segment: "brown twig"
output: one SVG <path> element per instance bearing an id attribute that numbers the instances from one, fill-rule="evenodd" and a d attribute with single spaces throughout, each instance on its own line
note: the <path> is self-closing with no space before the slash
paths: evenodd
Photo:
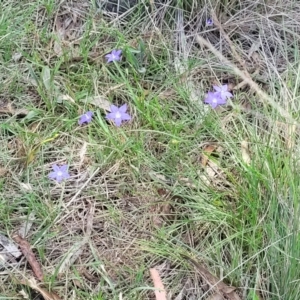
<path id="1" fill-rule="evenodd" d="M 22 284 L 28 286 L 34 290 L 38 292 L 42 295 L 45 300 L 61 300 L 61 299 L 56 293 L 47 291 L 47 290 L 39 286 L 33 277 L 28 280 L 23 280 L 19 282 Z"/>
<path id="2" fill-rule="evenodd" d="M 229 286 L 226 284 L 221 280 L 220 280 L 214 275 L 208 271 L 206 267 L 202 264 L 199 263 L 187 256 L 183 256 L 194 265 L 199 272 L 202 277 L 206 282 L 208 284 L 215 289 L 224 296 L 225 296 L 230 300 L 241 300 L 241 299 L 235 291 L 236 287 Z"/>
<path id="3" fill-rule="evenodd" d="M 33 272 L 39 281 L 43 282 L 43 273 L 40 265 L 38 261 L 37 260 L 35 255 L 31 249 L 31 245 L 24 239 L 20 236 L 16 234 L 16 235 L 13 236 L 14 241 L 18 244 L 21 250 L 21 251 L 26 258 L 31 267 Z"/>

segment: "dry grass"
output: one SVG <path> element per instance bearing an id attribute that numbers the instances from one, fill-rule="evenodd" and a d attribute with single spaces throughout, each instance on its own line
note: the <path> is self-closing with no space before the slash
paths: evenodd
<path id="1" fill-rule="evenodd" d="M 41 286 L 65 299 L 154 299 L 149 268 L 158 267 L 170 300 L 208 299 L 217 286 L 208 284 L 187 257 L 203 263 L 208 270 L 229 285 L 236 286 L 241 299 L 296 299 L 299 291 L 297 263 L 299 258 L 298 195 L 299 178 L 296 166 L 298 157 L 299 67 L 300 5 L 295 1 L 183 1 L 165 1 L 148 7 L 137 5 L 122 15 L 99 10 L 99 1 L 24 1 L 23 7 L 11 0 L 4 0 L 0 7 L 4 13 L 0 20 L 0 130 L 1 135 L 0 174 L 0 233 L 11 238 L 25 224 L 31 225 L 26 235 L 42 267 L 45 278 Z M 21 290 L 31 299 L 43 299 L 21 282 L 35 275 L 24 257 L 17 259 L 10 257 L 0 271 L 0 299 L 22 299 Z M 127 103 L 134 120 L 119 129 L 105 122 L 103 109 L 92 106 L 85 99 L 101 95 L 117 105 Z M 235 98 L 226 107 L 213 111 L 202 104 L 204 95 L 214 84 L 226 84 L 233 88 Z M 54 164 L 69 164 L 71 179 L 60 185 L 46 178 Z M 123 48 L 124 58 L 119 65 L 106 65 L 104 55 L 114 48 Z M 96 111 L 93 122 L 84 128 L 77 125 L 78 116 L 89 109 Z M 234 68 L 245 71 L 263 94 L 268 96 L 264 102 L 253 86 L 236 75 Z M 221 26 L 205 27 L 205 20 L 215 12 Z M 201 35 L 209 47 L 197 42 L 197 35 Z M 136 54 L 129 52 L 132 48 L 142 50 Z M 282 111 L 286 112 L 294 122 L 288 121 Z M 241 144 L 250 146 L 241 150 Z"/>

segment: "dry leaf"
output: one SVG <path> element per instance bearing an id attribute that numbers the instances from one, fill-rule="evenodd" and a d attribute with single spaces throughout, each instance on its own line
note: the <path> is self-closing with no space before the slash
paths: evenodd
<path id="1" fill-rule="evenodd" d="M 218 279 L 218 278 L 208 271 L 206 267 L 205 266 L 186 256 L 183 256 L 187 259 L 194 265 L 199 272 L 200 274 L 206 282 L 211 287 L 216 289 L 218 293 L 222 294 L 224 298 L 226 295 L 226 299 L 231 300 L 241 300 L 237 293 L 233 292 L 237 289 L 236 288 L 231 286 L 226 285 L 223 281 Z"/>
<path id="2" fill-rule="evenodd" d="M 26 167 L 32 162 L 33 162 L 39 151 L 42 145 L 46 144 L 55 139 L 60 135 L 56 133 L 53 136 L 40 141 L 34 145 L 29 149 L 26 152 L 26 159 L 25 163 Z"/>
<path id="3" fill-rule="evenodd" d="M 248 55 L 247 55 L 249 59 L 250 59 L 255 52 L 257 53 L 257 52 L 261 46 L 260 42 L 258 42 L 254 43 L 256 42 L 252 43 L 252 44 L 249 50 L 248 51 Z"/>
<path id="4" fill-rule="evenodd" d="M 18 62 L 22 57 L 22 53 L 16 52 L 12 55 L 12 58 L 14 62 Z"/>
<path id="5" fill-rule="evenodd" d="M 230 286 L 224 286 L 222 290 L 225 294 L 229 294 L 235 291 L 236 289 L 236 287 Z"/>
<path id="6" fill-rule="evenodd" d="M 89 273 L 87 269 L 86 268 L 82 268 L 80 271 L 80 275 L 81 274 L 89 280 L 89 281 L 94 282 L 99 282 L 99 278 L 96 277 Z"/>
<path id="7" fill-rule="evenodd" d="M 0 233 L 0 243 L 5 249 L 5 250 L 16 258 L 19 258 L 22 254 L 19 250 L 17 246 L 9 239 L 5 236 Z"/>
<path id="8" fill-rule="evenodd" d="M 155 288 L 155 294 L 156 300 L 167 300 L 167 298 L 163 283 L 158 272 L 155 268 L 151 268 L 150 270 L 150 274 Z"/>
<path id="9" fill-rule="evenodd" d="M 49 292 L 39 286 L 34 278 L 29 278 L 31 279 L 24 281 L 26 280 L 19 282 L 22 284 L 28 286 L 41 294 L 45 300 L 61 300 L 61 298 L 56 294 L 52 292 Z"/>
<path id="10" fill-rule="evenodd" d="M 35 256 L 35 255 L 31 249 L 31 245 L 24 239 L 20 236 L 16 234 L 16 235 L 13 236 L 14 241 L 19 244 L 19 246 L 23 254 L 26 258 L 32 269 L 32 270 L 37 278 L 39 279 L 37 280 L 43 281 L 43 273 L 40 265 Z"/>
<path id="11" fill-rule="evenodd" d="M 8 172 L 8 169 L 7 169 L 0 167 L 0 177 L 4 177 Z"/>
<path id="12" fill-rule="evenodd" d="M 219 293 L 214 293 L 214 294 L 210 296 L 205 300 L 224 300 L 224 297 Z"/>
<path id="13" fill-rule="evenodd" d="M 57 101 L 59 102 L 66 101 L 70 101 L 70 102 L 75 104 L 75 101 L 71 96 L 67 95 L 60 95 L 59 97 L 58 95 Z"/>
<path id="14" fill-rule="evenodd" d="M 58 57 L 62 56 L 63 52 L 62 46 L 61 46 L 65 36 L 65 29 L 62 22 L 61 22 L 59 18 L 56 18 L 55 23 L 56 34 L 56 38 L 54 42 L 54 46 L 53 49 L 56 54 Z"/>
<path id="15" fill-rule="evenodd" d="M 57 56 L 58 57 L 62 56 L 63 55 L 63 51 L 61 46 L 61 42 L 60 42 L 56 40 L 54 41 L 54 45 L 53 49 L 55 53 Z"/>
<path id="16" fill-rule="evenodd" d="M 285 135 L 286 137 L 286 143 L 287 149 L 291 149 L 294 148 L 295 142 L 295 136 L 296 128 L 297 128 L 295 124 L 289 124 L 288 127 L 288 129 Z"/>
<path id="17" fill-rule="evenodd" d="M 213 160 L 210 159 L 211 156 L 213 152 L 219 153 L 223 151 L 222 147 L 214 143 L 210 143 L 206 145 L 205 145 L 203 149 L 203 153 L 201 155 L 201 164 L 205 169 L 207 176 L 203 175 L 200 176 L 203 182 L 204 180 L 205 184 L 211 184 L 210 180 L 211 180 L 215 181 L 217 176 L 222 176 L 223 172 L 219 166 L 218 163 Z"/>
<path id="18" fill-rule="evenodd" d="M 19 183 L 21 188 L 25 191 L 28 192 L 29 190 L 29 192 L 33 190 L 32 186 L 30 185 L 32 184 L 26 183 Z"/>
<path id="19" fill-rule="evenodd" d="M 23 298 L 24 299 L 30 299 L 29 295 L 26 293 L 28 292 L 26 292 L 22 289 L 23 290 L 19 291 L 19 293 Z"/>
<path id="20" fill-rule="evenodd" d="M 9 261 L 9 258 L 7 254 L 2 252 L 0 252 L 0 269 L 2 269 L 2 265 L 3 267 L 6 263 L 7 262 Z"/>
<path id="21" fill-rule="evenodd" d="M 158 96 L 161 100 L 164 100 L 172 98 L 175 94 L 175 91 L 173 89 L 169 88 L 170 89 L 167 89 L 159 93 Z"/>
<path id="22" fill-rule="evenodd" d="M 8 103 L 4 105 L 6 106 L 0 107 L 0 114 L 3 113 L 3 114 L 18 115 L 24 116 L 28 115 L 29 111 L 28 110 L 23 108 L 19 109 L 15 109 L 12 104 L 13 103 Z"/>
<path id="23" fill-rule="evenodd" d="M 75 286 L 79 288 L 79 289 L 83 289 L 83 285 L 82 284 L 79 280 L 75 279 L 72 279 L 72 281 L 74 285 Z"/>
<path id="24" fill-rule="evenodd" d="M 244 162 L 248 165 L 250 165 L 251 161 L 249 150 L 248 143 L 247 141 L 242 141 L 241 144 L 241 148 L 242 158 Z"/>
<path id="25" fill-rule="evenodd" d="M 80 151 L 79 154 L 80 159 L 79 166 L 81 166 L 85 158 L 86 153 L 87 149 L 87 144 L 88 143 L 84 142 Z"/>
<path id="26" fill-rule="evenodd" d="M 101 96 L 96 96 L 92 97 L 88 97 L 86 100 L 86 102 L 98 107 L 104 110 L 109 111 L 110 111 L 110 108 L 111 104 L 105 97 Z"/>
<path id="27" fill-rule="evenodd" d="M 212 161 L 209 161 L 206 167 L 206 169 L 205 169 L 208 176 L 211 180 L 217 179 L 216 178 L 217 176 L 221 176 L 223 173 L 224 172 L 220 169 L 218 164 Z"/>
<path id="28" fill-rule="evenodd" d="M 5 105 L 2 104 L 0 107 L 0 113 L 11 114 L 12 114 L 13 108 L 12 109 L 12 104 L 10 103 L 5 103 Z"/>
<path id="29" fill-rule="evenodd" d="M 165 222 L 165 218 L 166 220 L 167 216 L 170 216 L 171 207 L 169 203 L 159 203 L 152 208 L 150 210 L 152 216 L 151 217 L 153 224 L 158 227 L 162 227 Z"/>
<path id="30" fill-rule="evenodd" d="M 202 153 L 201 158 L 201 162 L 202 166 L 206 166 L 209 159 L 209 157 L 212 153 L 213 152 L 217 149 L 218 146 L 215 144 L 208 144 L 210 145 L 206 145 L 203 150 L 204 153 Z"/>
<path id="31" fill-rule="evenodd" d="M 90 273 L 89 273 L 87 269 L 83 268 L 78 272 L 82 275 L 87 279 L 92 282 L 99 282 L 99 278 L 98 278 L 94 276 Z"/>
<path id="32" fill-rule="evenodd" d="M 13 112 L 14 115 L 21 116 L 26 116 L 30 113 L 29 112 L 28 110 L 24 108 L 19 108 L 21 109 L 15 109 Z"/>

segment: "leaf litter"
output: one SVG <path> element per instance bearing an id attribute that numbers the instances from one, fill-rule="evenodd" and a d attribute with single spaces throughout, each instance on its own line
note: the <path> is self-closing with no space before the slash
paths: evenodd
<path id="1" fill-rule="evenodd" d="M 226 285 L 222 280 L 220 280 L 207 269 L 205 265 L 197 262 L 189 257 L 185 256 L 185 258 L 193 264 L 196 269 L 200 274 L 205 282 L 209 285 L 211 289 L 216 290 L 216 294 L 220 294 L 230 300 L 242 300 L 236 292 L 235 293 L 236 287 Z"/>
<path id="2" fill-rule="evenodd" d="M 16 258 L 19 258 L 22 254 L 19 250 L 17 246 L 13 241 L 2 234 L 0 232 L 0 243 L 6 251 Z"/>
<path id="3" fill-rule="evenodd" d="M 58 270 L 58 274 L 60 275 L 66 271 L 81 255 L 83 251 L 83 248 L 85 245 L 89 240 L 92 232 L 94 215 L 95 211 L 95 203 L 88 202 L 88 206 L 86 218 L 86 225 L 85 234 L 83 238 L 80 242 L 74 244 L 67 252 L 67 254 L 60 266 Z"/>
<path id="4" fill-rule="evenodd" d="M 88 104 L 91 104 L 106 111 L 109 111 L 110 113 L 110 108 L 111 104 L 105 96 L 101 96 L 99 95 L 97 96 L 91 96 L 85 99 L 84 102 Z"/>
<path id="5" fill-rule="evenodd" d="M 16 116 L 24 116 L 28 115 L 29 111 L 27 109 L 23 108 L 15 108 L 13 104 L 10 102 L 8 101 L 4 104 L 0 105 L 0 115 L 2 114 L 6 114 Z"/>
<path id="6" fill-rule="evenodd" d="M 209 178 L 215 178 L 219 173 L 220 175 L 220 170 L 218 170 L 218 164 L 213 162 L 210 158 L 210 154 L 212 154 L 215 150 L 213 146 L 212 149 L 206 149 L 206 154 L 204 154 L 202 162 L 202 166 L 206 168 L 206 174 L 207 172 Z M 242 143 L 241 146 L 242 157 L 244 161 L 245 162 L 249 161 L 249 157 L 250 155 L 248 152 L 248 158 L 247 155 L 243 154 L 243 150 L 247 154 L 248 150 L 249 152 L 248 145 L 244 146 Z M 193 101 L 197 101 L 198 97 L 197 93 L 196 93 L 194 88 L 192 85 L 190 100 Z M 100 108 L 106 110 L 104 107 L 105 105 L 101 102 L 102 100 L 101 98 L 100 104 L 94 104 Z M 216 294 L 211 295 L 212 299 L 216 300 L 219 295 L 221 294 L 217 293 L 214 293 Z M 70 19 L 66 19 L 66 28 L 68 27 L 70 23 Z M 78 22 L 77 21 L 77 15 L 73 16 L 74 23 Z M 244 80 L 243 85 L 244 83 L 248 84 L 250 80 L 246 79 L 248 80 Z M 182 68 L 178 62 L 178 69 Z M 107 183 L 107 178 L 105 178 L 105 186 Z M 110 190 L 106 190 L 107 194 L 111 191 Z M 75 254 L 72 259 L 76 258 Z M 82 149 L 84 153 L 86 149 Z M 183 79 L 187 79 L 184 77 L 183 75 Z M 65 99 L 69 101 L 71 100 L 67 99 Z M 253 75 L 252 73 L 251 76 Z"/>
<path id="7" fill-rule="evenodd" d="M 43 272 L 41 266 L 31 248 L 31 245 L 23 238 L 17 234 L 13 236 L 14 241 L 18 244 L 21 250 L 21 251 L 27 260 L 32 269 L 32 270 L 36 277 L 39 281 L 43 282 L 44 278 Z"/>
<path id="8" fill-rule="evenodd" d="M 167 295 L 162 281 L 158 271 L 154 268 L 151 268 L 150 270 L 150 274 L 154 285 L 155 291 L 154 291 L 156 299 L 157 300 L 167 300 Z"/>
<path id="9" fill-rule="evenodd" d="M 224 181 L 223 183 L 225 182 L 223 174 L 224 173 L 220 167 L 218 160 L 218 158 L 224 150 L 218 143 L 207 143 L 207 144 L 203 146 L 203 149 L 200 158 L 201 165 L 204 169 L 206 174 L 201 174 L 200 176 L 203 181 L 204 182 L 208 185 L 214 184 L 218 184 L 220 181 Z"/>
<path id="10" fill-rule="evenodd" d="M 251 159 L 249 149 L 248 142 L 245 140 L 241 142 L 241 150 L 242 158 L 245 164 L 250 165 L 251 163 Z"/>
<path id="11" fill-rule="evenodd" d="M 20 280 L 19 283 L 23 285 L 25 285 L 40 293 L 43 296 L 44 300 L 61 300 L 61 298 L 54 292 L 50 292 L 43 288 L 36 282 L 35 278 L 32 277 L 32 278 Z"/>

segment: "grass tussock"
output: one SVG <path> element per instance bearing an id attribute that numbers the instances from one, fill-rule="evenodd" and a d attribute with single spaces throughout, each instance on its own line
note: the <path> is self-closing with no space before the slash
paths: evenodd
<path id="1" fill-rule="evenodd" d="M 154 299 L 153 286 L 149 273 L 150 268 L 157 267 L 170 299 L 209 299 L 218 285 L 207 282 L 194 260 L 227 285 L 237 287 L 236 294 L 244 300 L 277 299 L 297 299 L 299 292 L 299 180 L 298 171 L 299 148 L 299 70 L 300 4 L 296 1 L 192 1 L 151 1 L 144 3 L 129 1 L 126 9 L 118 7 L 117 2 L 91 1 L 23 1 L 22 5 L 11 0 L 1 1 L 0 35 L 0 233 L 10 239 L 22 229 L 44 273 L 44 281 L 40 286 L 64 299 Z M 38 299 L 40 292 L 24 283 L 35 275 L 25 256 L 15 258 L 0 247 L 3 254 L 0 265 L 0 299 Z M 234 96 L 227 104 L 214 110 L 203 103 L 205 95 L 213 86 L 227 84 Z M 105 119 L 107 102 L 119 106 L 127 103 L 132 120 L 117 127 Z M 69 166 L 70 178 L 59 184 L 48 178 L 54 164 Z M 107 65 L 104 56 L 113 49 L 122 49 L 122 61 Z M 90 110 L 94 112 L 92 122 L 84 126 L 78 126 L 79 116 Z M 257 89 L 246 80 L 234 68 L 249 76 Z M 206 20 L 214 16 L 214 26 L 206 26 Z M 196 36 L 202 37 L 210 46 L 202 44 Z"/>

